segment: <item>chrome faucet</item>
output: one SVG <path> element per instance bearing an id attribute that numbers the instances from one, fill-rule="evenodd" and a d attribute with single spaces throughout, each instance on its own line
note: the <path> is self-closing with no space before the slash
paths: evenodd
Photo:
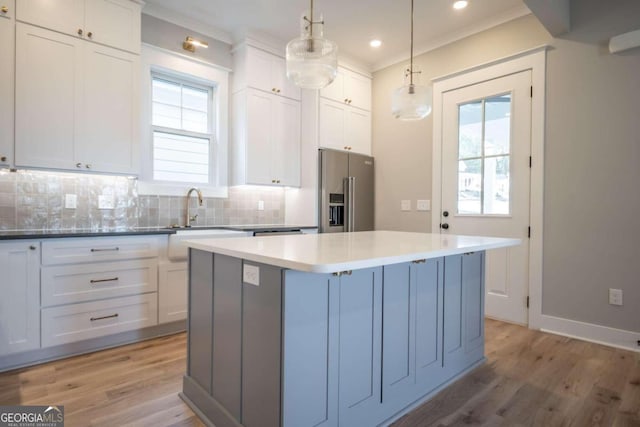
<path id="1" fill-rule="evenodd" d="M 201 190 L 195 187 L 193 187 L 188 190 L 186 201 L 186 216 L 185 227 L 191 227 L 191 222 L 197 220 L 198 214 L 196 214 L 193 216 L 190 215 L 190 200 L 192 192 L 196 191 L 198 198 L 198 202 L 199 206 L 203 206 L 203 198 Z"/>

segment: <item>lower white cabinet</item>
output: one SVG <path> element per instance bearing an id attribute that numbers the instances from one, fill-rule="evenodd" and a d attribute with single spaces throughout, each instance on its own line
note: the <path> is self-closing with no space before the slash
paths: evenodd
<path id="1" fill-rule="evenodd" d="M 42 346 L 46 347 L 99 337 L 155 325 L 157 324 L 157 293 L 151 293 L 124 297 L 42 309 Z"/>
<path id="2" fill-rule="evenodd" d="M 159 324 L 175 321 L 187 319 L 188 301 L 188 262 L 181 262 L 175 263 L 167 262 L 159 264 L 158 291 L 158 314 Z"/>
<path id="3" fill-rule="evenodd" d="M 40 348 L 40 306 L 39 283 L 40 261 L 40 243 L 35 241 L 21 240 L 0 243 L 0 296 L 0 355 Z"/>
<path id="4" fill-rule="evenodd" d="M 371 155 L 371 112 L 353 107 L 331 100 L 321 97 L 319 103 L 319 147 L 347 151 L 351 151 L 367 155 Z"/>

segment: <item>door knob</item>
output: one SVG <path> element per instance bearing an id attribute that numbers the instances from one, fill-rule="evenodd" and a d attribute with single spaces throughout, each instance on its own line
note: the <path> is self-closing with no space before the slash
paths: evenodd
<path id="1" fill-rule="evenodd" d="M 5 14 L 8 13 L 8 9 L 9 10 L 7 6 L 2 6 L 0 9 L 1 12 Z"/>
<path id="2" fill-rule="evenodd" d="M 444 216 L 442 217 L 447 217 L 449 216 L 449 212 L 447 211 L 443 211 L 442 215 Z"/>
<path id="3" fill-rule="evenodd" d="M 440 227 L 445 230 L 449 229 L 449 224 L 445 223 L 442 223 Z"/>

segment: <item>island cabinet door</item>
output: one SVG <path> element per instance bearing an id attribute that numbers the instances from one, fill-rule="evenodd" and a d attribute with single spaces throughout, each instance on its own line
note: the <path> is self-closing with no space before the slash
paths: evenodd
<path id="1" fill-rule="evenodd" d="M 463 371 L 482 359 L 484 354 L 484 251 L 460 255 L 445 257 L 444 290 L 444 364 L 447 376 L 452 376 Z"/>
<path id="2" fill-rule="evenodd" d="M 425 395 L 439 385 L 444 379 L 442 356 L 443 304 L 443 259 L 430 259 L 431 260 L 384 266 L 383 293 L 383 354 L 382 399 L 385 406 L 391 411 L 403 409 L 408 402 Z"/>
<path id="3" fill-rule="evenodd" d="M 338 277 L 328 274 L 316 274 L 287 270 L 284 277 L 283 298 L 283 411 L 283 427 L 294 427 L 311 426 L 334 427 L 338 426 L 338 373 L 339 281 Z"/>
<path id="4" fill-rule="evenodd" d="M 354 270 L 349 274 L 344 274 L 340 277 L 339 294 L 339 425 L 345 427 L 378 425 L 382 414 L 381 396 L 382 316 L 382 267 Z"/>

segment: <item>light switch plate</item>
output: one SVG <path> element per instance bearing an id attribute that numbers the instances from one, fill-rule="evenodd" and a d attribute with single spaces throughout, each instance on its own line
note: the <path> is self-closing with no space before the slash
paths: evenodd
<path id="1" fill-rule="evenodd" d="M 76 209 L 77 207 L 77 195 L 75 194 L 65 194 L 65 209 Z"/>
<path id="2" fill-rule="evenodd" d="M 257 286 L 259 286 L 259 267 L 254 265 L 244 264 L 243 267 L 243 282 Z"/>
<path id="3" fill-rule="evenodd" d="M 430 200 L 417 200 L 417 210 L 420 211 L 430 211 L 431 207 L 430 202 Z"/>
<path id="4" fill-rule="evenodd" d="M 256 208 L 260 211 L 264 211 L 264 201 L 260 200 L 258 202 L 258 208 Z"/>
<path id="5" fill-rule="evenodd" d="M 613 305 L 622 306 L 623 304 L 623 291 L 620 289 L 616 289 L 610 288 L 609 291 L 609 304 Z"/>
<path id="6" fill-rule="evenodd" d="M 401 211 L 411 211 L 411 200 L 402 200 L 401 203 Z"/>
<path id="7" fill-rule="evenodd" d="M 114 209 L 114 197 L 109 195 L 99 195 L 98 198 L 98 208 L 101 209 Z"/>

